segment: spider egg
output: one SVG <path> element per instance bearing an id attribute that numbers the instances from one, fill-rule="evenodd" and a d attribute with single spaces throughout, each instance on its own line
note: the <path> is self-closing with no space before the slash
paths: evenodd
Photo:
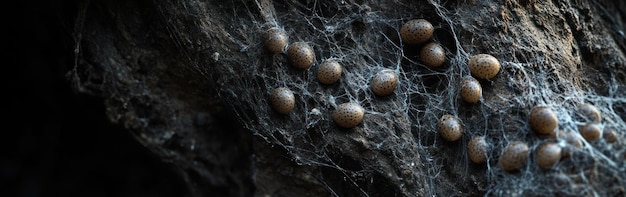
<path id="1" fill-rule="evenodd" d="M 482 136 L 474 136 L 470 141 L 468 144 L 468 154 L 471 161 L 477 164 L 485 163 L 486 161 L 487 151 L 488 145 L 484 137 Z"/>
<path id="2" fill-rule="evenodd" d="M 374 94 L 378 96 L 386 96 L 392 94 L 396 88 L 398 83 L 398 77 L 396 73 L 392 70 L 386 69 L 380 71 L 372 78 L 370 86 Z"/>
<path id="3" fill-rule="evenodd" d="M 588 103 L 585 103 L 578 106 L 578 110 L 579 114 L 583 117 L 585 121 L 593 122 L 597 122 L 597 123 L 601 122 L 601 114 L 597 108 L 593 105 Z"/>
<path id="4" fill-rule="evenodd" d="M 293 110 L 295 106 L 295 98 L 293 93 L 290 89 L 283 87 L 279 88 L 276 88 L 272 93 L 270 99 L 271 105 L 273 109 L 277 112 L 281 114 L 287 114 Z"/>
<path id="5" fill-rule="evenodd" d="M 439 67 L 444 64 L 446 58 L 445 55 L 445 51 L 443 47 L 439 44 L 435 43 L 429 43 L 422 48 L 420 52 L 420 56 L 422 63 L 430 67 Z"/>
<path id="6" fill-rule="evenodd" d="M 551 134 L 558 125 L 558 120 L 554 112 L 549 108 L 545 106 L 535 106 L 531 111 L 529 121 L 531 128 L 536 132 L 540 134 Z"/>
<path id="7" fill-rule="evenodd" d="M 312 47 L 307 44 L 308 43 L 302 42 L 296 42 L 292 44 L 291 44 L 288 49 L 288 57 L 291 64 L 293 66 L 299 69 L 306 69 L 310 67 L 313 63 L 315 59 L 315 55 Z"/>
<path id="8" fill-rule="evenodd" d="M 589 123 L 578 127 L 580 128 L 579 129 L 579 131 L 582 136 L 588 141 L 592 141 L 600 138 L 602 133 L 602 130 L 598 124 L 594 123 Z"/>
<path id="9" fill-rule="evenodd" d="M 609 143 L 613 143 L 613 142 L 617 141 L 617 136 L 615 132 L 611 129 L 607 127 L 606 126 L 603 130 L 603 134 L 602 135 L 605 140 Z"/>
<path id="10" fill-rule="evenodd" d="M 362 122 L 364 115 L 364 109 L 360 105 L 353 103 L 343 103 L 338 106 L 335 110 L 333 114 L 333 119 L 336 124 L 341 127 L 346 128 L 352 128 Z"/>
<path id="11" fill-rule="evenodd" d="M 400 34 L 402 41 L 403 41 L 411 45 L 421 44 L 431 38 L 434 32 L 434 28 L 432 24 L 428 21 L 424 19 L 414 19 L 404 23 L 400 30 Z"/>
<path id="12" fill-rule="evenodd" d="M 283 52 L 288 42 L 288 38 L 284 31 L 280 29 L 276 28 L 271 28 L 264 33 L 263 38 L 264 45 L 266 49 L 267 50 L 271 53 L 274 54 Z"/>
<path id="13" fill-rule="evenodd" d="M 507 145 L 501 155 L 499 159 L 499 163 L 503 170 L 510 172 L 517 170 L 523 166 L 526 162 L 528 158 L 529 150 L 528 146 L 524 142 L 518 141 L 514 141 Z"/>
<path id="14" fill-rule="evenodd" d="M 447 141 L 457 141 L 462 135 L 462 126 L 460 120 L 454 116 L 449 114 L 446 114 L 441 117 L 438 124 L 438 127 L 440 135 Z"/>
<path id="15" fill-rule="evenodd" d="M 574 152 L 578 149 L 583 147 L 583 143 L 582 142 L 577 136 L 577 135 L 570 131 L 561 131 L 559 134 L 559 140 L 561 140 L 565 142 L 566 143 L 564 147 L 562 149 L 562 158 L 566 158 L 568 157 Z"/>
<path id="16" fill-rule="evenodd" d="M 482 97 L 482 88 L 478 80 L 470 76 L 468 76 L 461 81 L 461 86 L 460 93 L 463 100 L 469 103 L 475 103 L 479 101 Z"/>
<path id="17" fill-rule="evenodd" d="M 543 142 L 537 147 L 536 152 L 536 161 L 539 166 L 543 168 L 548 168 L 554 166 L 561 158 L 562 154 L 562 150 L 560 146 L 556 143 L 554 142 Z"/>
<path id="18" fill-rule="evenodd" d="M 342 68 L 341 66 L 338 62 L 330 60 L 332 61 L 326 61 L 319 66 L 317 73 L 317 77 L 321 84 L 329 85 L 332 84 L 336 82 L 340 79 L 342 72 Z"/>
<path id="19" fill-rule="evenodd" d="M 500 69 L 500 64 L 498 60 L 494 57 L 488 54 L 478 54 L 471 57 L 469 65 L 469 68 L 472 74 L 473 75 L 479 78 L 484 79 L 490 79 L 496 76 L 498 73 Z"/>

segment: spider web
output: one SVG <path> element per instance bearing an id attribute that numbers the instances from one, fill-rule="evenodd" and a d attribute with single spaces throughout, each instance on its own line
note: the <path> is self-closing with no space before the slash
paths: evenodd
<path id="1" fill-rule="evenodd" d="M 544 16 L 564 2 L 536 2 L 537 6 L 546 6 L 545 10 L 533 12 L 521 5 L 509 2 L 502 4 L 468 1 L 442 2 L 434 0 L 424 1 L 272 1 L 268 0 L 242 1 L 233 0 L 220 5 L 221 14 L 226 15 L 223 27 L 239 49 L 215 52 L 213 57 L 218 63 L 214 69 L 223 75 L 209 77 L 218 83 L 222 97 L 234 110 L 238 119 L 248 129 L 271 145 L 283 148 L 291 159 L 300 165 L 338 172 L 348 184 L 342 186 L 323 173 L 310 173 L 332 196 L 354 195 L 371 196 L 377 186 L 391 186 L 393 194 L 410 196 L 417 194 L 432 196 L 464 195 L 507 196 L 515 195 L 532 196 L 554 195 L 575 196 L 607 196 L 623 194 L 626 177 L 624 135 L 626 131 L 624 120 L 626 105 L 622 75 L 608 74 L 603 80 L 605 89 L 598 90 L 592 78 L 583 75 L 594 68 L 586 68 L 585 45 L 574 42 L 572 24 L 565 24 L 566 19 L 544 18 L 532 25 L 533 15 Z M 584 147 L 549 169 L 541 169 L 535 164 L 533 152 L 520 172 L 504 172 L 497 164 L 498 157 L 509 142 L 519 140 L 528 144 L 532 152 L 541 142 L 550 140 L 532 132 L 527 122 L 530 109 L 538 105 L 548 106 L 557 114 L 559 121 L 558 131 L 573 131 L 584 143 Z M 440 68 L 431 68 L 419 63 L 419 46 L 411 46 L 400 42 L 399 29 L 405 21 L 423 17 L 437 28 L 431 42 L 440 43 L 446 50 L 446 63 Z M 285 53 L 272 55 L 263 50 L 262 34 L 271 27 L 282 28 L 289 37 L 289 43 L 304 41 L 314 48 L 317 62 L 304 72 L 289 65 Z M 467 65 L 471 56 L 480 53 L 490 54 L 499 59 L 502 69 L 493 80 L 480 80 L 484 97 L 478 104 L 467 104 L 459 96 L 460 81 L 471 74 Z M 619 138 L 617 142 L 609 143 L 602 139 L 588 142 L 577 133 L 577 127 L 586 123 L 576 118 L 576 107 L 583 103 L 592 103 L 602 112 L 602 127 L 614 130 Z M 353 102 L 365 107 L 365 116 L 362 124 L 351 130 L 337 128 L 332 119 L 332 112 L 340 103 Z M 375 97 L 369 86 L 371 78 L 381 69 L 391 69 L 399 75 L 399 82 L 394 94 L 386 97 Z M 296 110 L 285 116 L 274 113 L 269 104 L 269 94 L 277 87 L 289 87 L 296 96 Z M 452 114 L 462 119 L 464 132 L 462 139 L 456 142 L 445 142 L 437 132 L 437 122 L 443 114 Z M 343 67 L 342 79 L 334 85 L 321 85 L 316 78 L 316 68 L 325 60 L 337 60 Z M 490 145 L 487 164 L 471 164 L 467 155 L 467 144 L 474 135 L 483 135 Z M 611 65 L 624 65 L 624 58 L 623 54 L 613 58 Z M 229 59 L 228 53 L 243 53 L 248 59 Z M 601 26 L 606 34 L 616 34 L 609 26 Z M 593 9 L 605 9 L 602 4 L 593 4 Z M 561 27 L 569 31 L 559 31 L 549 27 Z M 356 191 L 359 194 L 346 194 L 345 190 Z M 615 22 L 616 28 L 623 29 L 621 23 Z M 569 12 L 555 10 L 565 16 Z M 596 69 L 603 77 L 607 73 Z M 598 39 L 599 44 L 611 45 Z M 198 65 L 199 72 L 207 70 Z M 568 146 L 559 140 L 560 146 Z"/>

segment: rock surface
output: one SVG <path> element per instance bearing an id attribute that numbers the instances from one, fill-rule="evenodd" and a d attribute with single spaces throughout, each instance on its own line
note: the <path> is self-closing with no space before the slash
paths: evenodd
<path id="1" fill-rule="evenodd" d="M 558 0 L 552 1 L 428 1 L 227 1 L 223 2 L 186 0 L 174 1 L 92 2 L 85 4 L 76 24 L 77 64 L 68 74 L 76 90 L 104 97 L 108 119 L 127 128 L 138 141 L 164 160 L 179 167 L 195 197 L 218 193 L 228 196 L 463 196 L 496 195 L 515 196 L 596 194 L 602 196 L 624 195 L 626 180 L 624 142 L 626 112 L 625 29 L 623 18 L 624 2 L 606 1 L 595 2 Z M 552 106 L 559 117 L 559 129 L 576 131 L 575 105 L 591 101 L 602 113 L 604 127 L 611 127 L 621 139 L 614 145 L 597 142 L 586 144 L 588 148 L 557 165 L 555 171 L 547 172 L 530 163 L 516 174 L 504 172 L 496 165 L 500 151 L 510 141 L 525 141 L 532 149 L 545 138 L 531 132 L 527 120 L 530 109 L 537 104 Z M 401 43 L 399 30 L 404 21 L 423 17 L 437 28 L 431 41 L 439 43 L 446 49 L 446 63 L 440 68 L 429 68 L 419 63 L 419 47 Z M 472 105 L 462 102 L 455 84 L 470 74 L 467 64 L 471 55 L 486 52 L 498 58 L 503 69 L 491 80 L 481 80 L 484 102 Z M 262 33 L 272 27 L 284 27 L 291 43 L 299 41 L 308 42 L 315 51 L 316 62 L 309 70 L 291 69 L 285 54 L 270 55 L 262 46 Z M 337 105 L 346 102 L 357 102 L 366 109 L 363 123 L 352 129 L 342 129 L 333 124 L 331 115 Z M 369 89 L 369 79 L 382 68 L 398 71 L 401 78 L 395 93 L 385 98 L 376 97 Z M 270 91 L 279 86 L 288 86 L 296 95 L 296 108 L 287 116 L 274 113 L 268 103 Z M 438 117 L 448 112 L 462 119 L 465 134 L 458 142 L 446 142 L 440 138 L 436 128 Z M 328 86 L 317 83 L 314 70 L 324 59 L 336 58 L 345 68 L 340 82 Z M 486 165 L 471 164 L 466 153 L 467 143 L 473 135 L 483 135 L 493 147 Z"/>

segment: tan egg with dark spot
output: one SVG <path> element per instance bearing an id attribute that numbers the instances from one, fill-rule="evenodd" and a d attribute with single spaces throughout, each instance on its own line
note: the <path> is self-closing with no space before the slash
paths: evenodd
<path id="1" fill-rule="evenodd" d="M 283 87 L 279 88 L 276 88 L 272 93 L 270 99 L 271 105 L 273 109 L 277 112 L 281 114 L 287 114 L 294 110 L 295 104 L 295 97 L 293 93 L 290 89 Z"/>
<path id="2" fill-rule="evenodd" d="M 400 34 L 402 41 L 408 44 L 413 45 L 420 44 L 425 42 L 431 38 L 434 32 L 434 28 L 432 24 L 428 21 L 424 19 L 414 19 L 408 21 L 404 23 L 400 30 Z"/>
<path id="3" fill-rule="evenodd" d="M 464 78 L 461 82 L 461 84 L 460 93 L 463 100 L 469 103 L 475 103 L 479 101 L 482 97 L 482 89 L 481 85 L 478 80 L 470 76 Z"/>
<path id="4" fill-rule="evenodd" d="M 570 131 L 561 131 L 559 134 L 559 139 L 565 141 L 567 145 L 562 148 L 562 158 L 566 158 L 568 157 L 574 152 L 579 149 L 583 147 L 583 143 L 579 137 L 577 135 Z"/>
<path id="5" fill-rule="evenodd" d="M 450 141 L 450 142 L 459 140 L 461 138 L 462 134 L 462 126 L 460 120 L 456 117 L 452 115 L 448 114 L 446 114 L 441 117 L 438 124 L 439 133 L 446 141 Z"/>
<path id="6" fill-rule="evenodd" d="M 558 121 L 557 117 L 553 111 L 549 108 L 545 106 L 537 106 L 532 109 L 530 114 L 529 121 L 531 128 L 536 132 L 540 134 L 548 134 L 552 133 L 556 129 L 558 125 Z"/>
<path id="7" fill-rule="evenodd" d="M 291 65 L 299 69 L 307 69 L 312 65 L 315 60 L 315 55 L 312 47 L 306 43 L 304 42 L 296 42 L 292 44 L 291 44 L 288 49 L 288 57 Z"/>
<path id="8" fill-rule="evenodd" d="M 584 103 L 578 106 L 578 110 L 579 114 L 583 117 L 584 121 L 591 122 L 601 123 L 601 114 L 599 110 L 593 105 L 588 103 Z"/>
<path id="9" fill-rule="evenodd" d="M 484 137 L 482 136 L 475 136 L 469 141 L 468 146 L 468 155 L 471 161 L 477 164 L 481 164 L 486 162 L 486 160 L 488 145 Z"/>
<path id="10" fill-rule="evenodd" d="M 356 126 L 362 122 L 364 115 L 364 109 L 360 105 L 353 103 L 343 103 L 338 106 L 335 110 L 333 114 L 333 119 L 336 124 L 341 127 L 346 128 L 352 128 Z"/>
<path id="11" fill-rule="evenodd" d="M 606 142 L 611 143 L 617 141 L 617 136 L 615 132 L 611 129 L 607 127 L 606 126 L 603 130 L 603 134 L 602 135 Z"/>
<path id="12" fill-rule="evenodd" d="M 499 163 L 502 169 L 506 171 L 511 172 L 518 170 L 527 162 L 529 153 L 529 149 L 525 142 L 518 141 L 514 141 L 507 145 L 501 155 L 499 159 Z"/>
<path id="13" fill-rule="evenodd" d="M 562 154 L 562 150 L 560 146 L 556 143 L 554 142 L 549 142 L 547 141 L 540 144 L 535 151 L 536 157 L 536 161 L 539 166 L 543 168 L 549 168 L 555 165 L 561 158 Z"/>
<path id="14" fill-rule="evenodd" d="M 420 56 L 421 62 L 427 66 L 432 67 L 439 67 L 444 64 L 445 60 L 446 60 L 445 51 L 443 47 L 440 44 L 436 43 L 429 43 L 422 48 L 420 52 Z"/>
<path id="15" fill-rule="evenodd" d="M 578 127 L 580 128 L 579 129 L 579 131 L 582 136 L 588 141 L 591 141 L 596 140 L 600 138 L 602 133 L 602 129 L 600 127 L 597 123 L 589 123 Z"/>
<path id="16" fill-rule="evenodd" d="M 392 70 L 388 69 L 384 69 L 380 71 L 371 79 L 371 83 L 370 86 L 372 90 L 372 92 L 378 96 L 386 96 L 392 94 L 396 88 L 398 83 L 398 77 L 396 73 Z"/>
<path id="17" fill-rule="evenodd" d="M 288 42 L 288 38 L 284 31 L 278 28 L 271 28 L 264 33 L 263 38 L 264 45 L 266 50 L 273 54 L 280 53 L 284 51 L 286 47 Z"/>
<path id="18" fill-rule="evenodd" d="M 317 71 L 317 77 L 320 83 L 327 85 L 333 84 L 337 82 L 340 78 L 342 73 L 342 68 L 340 64 L 336 61 L 328 60 L 330 61 L 326 61 L 320 65 Z"/>
<path id="19" fill-rule="evenodd" d="M 500 64 L 498 60 L 499 59 L 497 59 L 491 55 L 487 54 L 479 54 L 472 56 L 470 59 L 469 68 L 472 74 L 476 77 L 483 79 L 490 79 L 495 77 L 498 73 L 500 69 Z"/>

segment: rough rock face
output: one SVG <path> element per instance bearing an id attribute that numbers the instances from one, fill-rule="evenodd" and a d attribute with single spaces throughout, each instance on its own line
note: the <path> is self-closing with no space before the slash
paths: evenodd
<path id="1" fill-rule="evenodd" d="M 68 75 L 77 90 L 103 97 L 109 119 L 124 126 L 143 144 L 164 160 L 175 164 L 183 174 L 193 195 L 204 196 L 217 193 L 226 196 L 410 196 L 493 195 L 497 196 L 588 195 L 612 196 L 623 195 L 626 189 L 625 149 L 626 89 L 624 15 L 624 2 L 550 1 L 351 1 L 267 1 L 155 1 L 92 2 L 83 6 L 76 28 L 78 62 Z M 551 169 L 539 169 L 532 156 L 518 172 L 505 172 L 497 165 L 500 152 L 510 141 L 522 141 L 529 145 L 531 153 L 543 141 L 564 141 L 557 136 L 563 131 L 575 131 L 584 123 L 577 118 L 575 107 L 583 103 L 593 103 L 603 115 L 601 127 L 614 130 L 619 139 L 612 143 L 603 140 L 589 141 Z M 436 29 L 430 41 L 441 44 L 446 49 L 446 61 L 442 67 L 432 68 L 422 65 L 419 55 L 421 46 L 402 43 L 399 32 L 403 22 L 420 17 L 431 22 Z M 316 60 L 311 68 L 304 70 L 292 68 L 285 53 L 273 55 L 263 49 L 262 34 L 273 26 L 285 30 L 290 43 L 304 41 L 313 47 Z M 464 103 L 459 94 L 460 81 L 470 74 L 468 63 L 471 56 L 482 53 L 491 54 L 499 60 L 502 68 L 495 78 L 480 81 L 484 97 L 476 104 Z M 535 134 L 528 125 L 528 115 L 533 106 L 548 105 L 557 115 L 560 124 L 552 137 Z M 365 110 L 364 122 L 351 129 L 342 129 L 332 121 L 332 112 L 343 102 L 359 103 Z M 399 75 L 399 81 L 394 93 L 388 96 L 376 96 L 370 89 L 370 79 L 381 69 L 391 69 Z M 269 105 L 269 96 L 274 88 L 289 87 L 296 96 L 296 108 L 287 115 L 277 114 Z M 444 114 L 456 115 L 462 121 L 463 137 L 456 142 L 446 142 L 437 133 L 437 121 Z M 330 58 L 343 66 L 342 78 L 336 84 L 324 85 L 317 80 L 315 71 L 321 62 Z M 486 164 L 472 164 L 467 155 L 467 143 L 474 135 L 483 135 L 490 145 Z"/>

